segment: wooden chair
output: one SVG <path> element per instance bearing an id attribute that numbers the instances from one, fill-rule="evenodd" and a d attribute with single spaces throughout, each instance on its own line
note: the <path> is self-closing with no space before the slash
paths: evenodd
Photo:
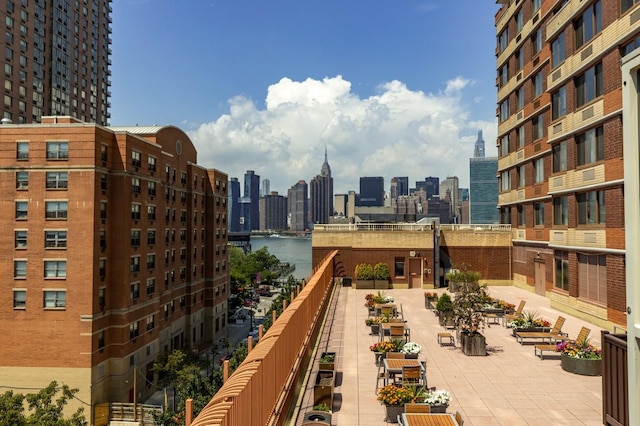
<path id="1" fill-rule="evenodd" d="M 420 385 L 422 377 L 421 366 L 404 366 L 402 369 L 402 382 L 401 380 L 402 385 Z"/>
<path id="2" fill-rule="evenodd" d="M 559 316 L 550 332 L 516 332 L 516 338 L 519 343 L 522 344 L 524 343 L 524 339 L 549 339 L 550 341 L 556 336 L 560 336 L 562 327 L 566 319 L 561 316 Z"/>
<path id="3" fill-rule="evenodd" d="M 506 326 L 507 322 L 510 320 L 516 319 L 520 317 L 521 317 L 526 302 L 525 300 L 521 300 L 514 314 L 505 314 L 504 319 L 504 325 Z"/>
<path id="4" fill-rule="evenodd" d="M 389 335 L 387 336 L 391 341 L 398 340 L 404 340 L 406 343 L 407 339 L 405 333 L 405 328 L 404 324 L 398 324 L 398 325 L 391 323 L 390 328 Z"/>
<path id="5" fill-rule="evenodd" d="M 558 355 L 560 354 L 556 352 L 556 343 L 550 343 L 546 344 L 537 344 L 534 349 L 534 354 L 542 360 L 544 359 L 544 352 L 552 352 Z M 590 329 L 583 326 L 578 336 L 574 341 L 579 342 L 583 341 L 587 339 L 590 333 Z M 556 336 L 553 336 L 549 339 L 561 340 L 570 340 L 564 335 L 560 335 Z"/>
<path id="6" fill-rule="evenodd" d="M 456 411 L 455 415 L 455 419 L 458 425 L 459 426 L 463 426 L 464 422 L 461 415 L 459 411 Z"/>
<path id="7" fill-rule="evenodd" d="M 404 406 L 404 412 L 407 413 L 430 413 L 430 405 L 425 403 L 406 403 Z"/>

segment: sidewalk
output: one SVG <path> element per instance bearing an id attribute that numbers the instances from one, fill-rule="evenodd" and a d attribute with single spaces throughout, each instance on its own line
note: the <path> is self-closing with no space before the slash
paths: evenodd
<path id="1" fill-rule="evenodd" d="M 562 371 L 558 357 L 551 356 L 542 360 L 535 356 L 533 344 L 520 345 L 511 334 L 511 330 L 499 325 L 487 326 L 484 332 L 487 339 L 488 357 L 466 357 L 458 347 L 440 347 L 437 342 L 437 333 L 443 331 L 432 311 L 425 309 L 422 289 L 387 290 L 386 294 L 394 297 L 397 305 L 402 307 L 405 319 L 411 328 L 411 338 L 424 348 L 419 359 L 427 359 L 428 385 L 447 390 L 451 396 L 448 412 L 460 411 L 467 426 L 490 425 L 602 425 L 602 390 L 601 377 L 580 376 Z M 357 290 L 351 287 L 336 288 L 335 321 L 322 348 L 337 352 L 337 376 L 332 424 L 341 426 L 364 425 L 385 425 L 385 408 L 376 401 L 376 368 L 373 353 L 368 349 L 378 338 L 369 334 L 370 329 L 363 324 L 367 315 L 364 296 L 372 290 Z M 549 299 L 514 287 L 490 287 L 490 295 L 518 305 L 521 299 L 526 300 L 525 311 L 534 311 L 553 324 L 560 314 L 567 319 L 562 330 L 575 338 L 582 326 L 590 327 L 591 343 L 600 347 L 600 328 L 581 320 L 551 308 Z M 301 424 L 301 417 L 313 407 L 312 385 L 304 396 L 297 423 Z"/>

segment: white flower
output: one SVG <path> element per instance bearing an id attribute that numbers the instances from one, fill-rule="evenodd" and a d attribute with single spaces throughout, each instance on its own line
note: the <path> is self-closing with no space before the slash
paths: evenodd
<path id="1" fill-rule="evenodd" d="M 392 303 L 394 302 L 394 298 L 391 296 L 384 296 L 384 299 L 385 303 Z"/>
<path id="2" fill-rule="evenodd" d="M 419 354 L 421 351 L 421 346 L 418 344 L 414 342 L 408 342 L 402 347 L 401 352 L 405 354 Z"/>
<path id="3" fill-rule="evenodd" d="M 427 393 L 425 397 L 424 402 L 430 405 L 444 405 L 448 404 L 450 400 L 450 396 L 446 390 L 438 390 Z"/>

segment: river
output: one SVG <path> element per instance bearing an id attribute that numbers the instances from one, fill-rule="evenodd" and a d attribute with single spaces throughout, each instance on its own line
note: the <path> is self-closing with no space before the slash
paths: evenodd
<path id="1" fill-rule="evenodd" d="M 288 262 L 295 265 L 295 269 L 292 274 L 296 279 L 300 280 L 307 277 L 312 272 L 312 259 L 311 238 L 292 237 L 282 236 L 278 238 L 274 237 L 260 236 L 251 235 L 251 247 L 252 251 L 256 251 L 263 247 L 267 247 L 269 252 L 278 258 L 281 262 Z"/>

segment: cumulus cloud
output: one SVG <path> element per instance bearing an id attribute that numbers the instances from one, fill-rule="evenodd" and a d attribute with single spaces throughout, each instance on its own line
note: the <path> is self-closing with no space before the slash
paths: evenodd
<path id="1" fill-rule="evenodd" d="M 351 90 L 351 83 L 338 76 L 319 80 L 309 79 L 299 82 L 284 78 L 270 86 L 262 110 L 254 101 L 239 95 L 229 100 L 229 111 L 213 122 L 202 124 L 189 134 L 199 152 L 198 164 L 223 171 L 243 182 L 245 170 L 253 170 L 263 179 L 269 179 L 273 189 L 286 196 L 287 189 L 300 180 L 308 182 L 320 172 L 326 147 L 334 181 L 334 192 L 359 191 L 359 178 L 363 176 L 383 176 L 386 191 L 393 176 L 409 176 L 410 186 L 428 176 L 458 176 L 463 187 L 468 185 L 468 166 L 478 130 L 483 130 L 487 151 L 490 156 L 496 133 L 496 123 L 472 117 L 468 105 L 475 101 L 464 97 L 465 90 L 472 82 L 459 77 L 448 82 L 440 93 L 426 93 L 411 90 L 401 81 L 387 82 L 379 87 L 374 95 L 362 99 Z"/>

